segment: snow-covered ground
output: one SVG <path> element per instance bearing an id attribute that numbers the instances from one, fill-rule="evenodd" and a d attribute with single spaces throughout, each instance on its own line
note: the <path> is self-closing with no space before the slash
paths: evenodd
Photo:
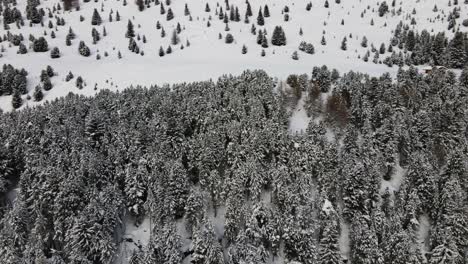
<path id="1" fill-rule="evenodd" d="M 229 22 L 230 32 L 235 38 L 233 45 L 218 39 L 219 32 L 225 37 L 225 24 L 216 16 L 217 3 L 225 9 L 224 1 L 202 0 L 183 1 L 173 0 L 170 6 L 176 16 L 172 21 L 166 21 L 166 15 L 161 15 L 159 6 L 153 6 L 140 13 L 132 0 L 125 7 L 122 0 L 100 0 L 86 3 L 80 1 L 81 11 L 60 12 L 56 15 L 64 18 L 66 25 L 58 27 L 55 39 L 50 38 L 50 30 L 47 26 L 49 18 L 44 16 L 44 28 L 39 25 L 28 26 L 29 21 L 19 30 L 15 24 L 10 24 L 12 34 L 23 34 L 25 46 L 29 47 L 28 34 L 40 37 L 46 30 L 49 48 L 59 47 L 62 57 L 58 59 L 51 59 L 49 53 L 34 53 L 30 47 L 27 54 L 21 55 L 17 54 L 18 47 L 12 46 L 5 42 L 0 44 L 5 48 L 0 61 L 24 68 L 30 73 L 28 77 L 30 94 L 39 81 L 40 71 L 50 64 L 58 74 L 51 79 L 55 87 L 44 96 L 49 100 L 71 92 L 90 95 L 101 89 L 119 89 L 138 84 L 145 85 L 204 80 L 218 77 L 223 74 L 237 74 L 247 69 L 263 69 L 273 76 L 284 79 L 291 73 L 310 73 L 313 66 L 326 64 L 330 68 L 336 68 L 342 72 L 356 70 L 376 76 L 388 71 L 395 74 L 396 69 L 357 59 L 367 51 L 359 45 L 364 35 L 378 48 L 381 43 L 388 44 L 392 31 L 401 20 L 408 24 L 413 9 L 417 10 L 415 28 L 419 30 L 425 29 L 436 32 L 446 30 L 448 22 L 438 20 L 434 23 L 429 22 L 439 15 L 444 19 L 453 8 L 437 0 L 397 1 L 396 9 L 403 8 L 400 15 L 387 14 L 383 17 L 378 16 L 378 0 L 342 1 L 339 5 L 330 0 L 330 8 L 325 8 L 323 0 L 312 0 L 313 6 L 309 12 L 305 7 L 309 0 L 282 0 L 272 1 L 262 0 L 250 1 L 253 13 L 249 24 L 243 23 L 246 5 L 244 0 L 230 0 L 229 4 L 239 7 L 241 22 Z M 268 3 L 271 16 L 266 18 L 264 28 L 257 25 L 257 29 L 267 29 L 270 38 L 274 27 L 280 25 L 284 28 L 288 45 L 280 47 L 271 46 L 266 49 L 266 57 L 260 57 L 262 47 L 256 44 L 257 36 L 250 34 L 251 24 L 255 24 L 259 8 Z M 167 47 L 178 22 L 183 29 L 179 37 L 184 45 L 188 39 L 192 44 L 181 51 L 178 44 L 172 54 L 159 58 L 158 51 L 160 46 Z M 137 41 L 143 56 L 130 52 L 125 34 L 129 18 L 134 23 L 136 34 L 146 35 L 147 42 Z M 291 56 L 302 40 L 314 44 L 316 53 L 312 55 L 299 52 L 299 60 L 292 60 Z M 88 85 L 79 91 L 73 81 L 65 82 L 65 76 L 70 70 L 75 76 L 82 76 Z M 83 57 L 78 54 L 78 44 L 81 39 L 91 48 L 91 57 Z M 100 11 L 103 23 L 99 26 L 91 26 L 91 18 L 94 8 Z M 11 110 L 11 96 L 0 96 L 0 107 L 5 110 Z M 70 26 L 77 36 L 70 47 L 65 45 L 65 37 Z M 93 45 L 90 30 L 94 27 L 101 33 L 101 41 Z M 46 10 L 57 4 L 60 0 L 42 0 L 40 6 Z M 348 37 L 348 48 L 345 52 L 339 48 L 344 36 Z M 158 20 L 167 33 L 163 39 L 156 26 Z M 283 11 L 286 4 L 289 8 L 290 19 L 285 23 Z M 468 5 L 458 5 L 462 8 L 460 20 L 466 18 Z M 193 20 L 184 15 L 184 3 L 188 4 Z M 17 7 L 22 11 L 24 17 L 26 1 L 18 1 Z M 327 43 L 326 47 L 319 44 L 324 33 Z M 240 54 L 244 43 L 249 51 L 246 55 Z M 121 21 L 115 21 L 116 10 L 120 13 Z M 210 4 L 211 12 L 205 12 L 205 3 Z M 113 22 L 109 22 L 109 13 L 113 10 Z M 440 12 L 431 11 L 437 3 Z M 205 25 L 211 16 L 211 28 Z M 118 59 L 117 54 L 120 50 L 124 58 Z M 37 104 L 27 100 L 24 105 Z M 108 36 L 102 36 L 104 26 Z M 101 60 L 96 60 L 96 54 L 101 54 Z M 80 14 L 84 17 L 84 21 L 80 23 Z M 0 33 L 6 33 L 2 25 Z M 103 52 L 108 52 L 109 56 L 105 57 Z M 298 34 L 302 27 L 303 35 Z M 374 26 L 369 23 L 373 18 Z"/>
<path id="2" fill-rule="evenodd" d="M 402 168 L 399 164 L 399 161 L 393 168 L 393 172 L 391 177 L 390 180 L 382 180 L 380 190 L 380 194 L 383 194 L 387 189 L 392 197 L 393 197 L 395 192 L 399 190 L 401 185 L 403 181 L 403 179 L 407 172 L 407 169 Z"/>
<path id="3" fill-rule="evenodd" d="M 143 222 L 138 226 L 136 226 L 133 218 L 128 215 L 125 218 L 125 231 L 123 237 L 123 241 L 119 245 L 119 253 L 117 257 L 115 264 L 128 264 L 132 256 L 133 252 L 143 248 L 147 246 L 149 242 L 150 238 L 151 224 L 149 217 L 144 218 Z"/>
<path id="4" fill-rule="evenodd" d="M 290 133 L 295 134 L 301 134 L 306 132 L 309 123 L 311 118 L 307 116 L 307 113 L 305 107 L 304 109 L 305 102 L 305 98 L 307 98 L 308 97 L 305 93 L 298 102 L 295 108 L 292 110 L 292 114 L 289 121 L 289 129 Z"/>

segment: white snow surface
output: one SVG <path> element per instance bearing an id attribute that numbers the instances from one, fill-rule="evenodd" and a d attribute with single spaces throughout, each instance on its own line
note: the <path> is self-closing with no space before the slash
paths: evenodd
<path id="1" fill-rule="evenodd" d="M 364 34 L 378 49 L 381 43 L 388 44 L 392 31 L 401 20 L 409 25 L 412 9 L 417 9 L 415 30 L 445 31 L 448 22 L 434 19 L 439 15 L 444 19 L 453 8 L 437 0 L 419 0 L 397 1 L 397 9 L 402 7 L 402 13 L 398 15 L 387 14 L 383 17 L 378 16 L 378 0 L 342 1 L 339 5 L 329 0 L 330 8 L 325 8 L 322 0 L 313 0 L 313 9 L 307 12 L 305 7 L 309 0 L 280 0 L 274 1 L 262 0 L 250 1 L 253 13 L 249 24 L 243 23 L 246 5 L 244 0 L 229 0 L 230 4 L 239 7 L 241 22 L 229 22 L 230 31 L 236 41 L 229 45 L 218 39 L 218 34 L 226 35 L 225 25 L 215 14 L 218 2 L 225 12 L 224 1 L 204 0 L 193 0 L 189 1 L 173 0 L 170 6 L 176 17 L 170 21 L 166 21 L 166 15 L 161 15 L 159 6 L 153 6 L 140 13 L 132 0 L 125 7 L 122 0 L 102 0 L 85 3 L 80 0 L 80 11 L 62 11 L 53 14 L 64 18 L 66 25 L 58 27 L 55 40 L 50 37 L 51 30 L 47 26 L 50 18 L 44 17 L 44 27 L 37 25 L 29 26 L 29 21 L 25 20 L 25 26 L 18 30 L 15 24 L 10 24 L 12 34 L 22 34 L 29 53 L 22 55 L 17 54 L 18 47 L 2 43 L 5 49 L 0 61 L 28 71 L 28 88 L 30 96 L 39 81 L 40 71 L 51 65 L 58 74 L 51 79 L 54 86 L 52 90 L 45 93 L 45 99 L 50 100 L 71 93 L 91 95 L 102 89 L 118 90 L 133 85 L 146 85 L 198 81 L 218 77 L 224 74 L 238 74 L 247 69 L 262 69 L 273 76 L 283 80 L 291 73 L 310 73 L 313 67 L 325 64 L 342 72 L 353 70 L 379 75 L 385 72 L 395 73 L 397 69 L 357 59 L 368 50 L 359 45 Z M 257 30 L 267 28 L 269 40 L 275 26 L 281 25 L 286 33 L 287 45 L 280 47 L 271 46 L 266 49 L 266 57 L 260 57 L 262 47 L 256 44 L 256 36 L 250 33 L 251 24 L 256 22 L 258 9 L 268 3 L 271 15 L 265 21 L 265 27 L 256 26 Z M 30 33 L 37 37 L 44 35 L 46 30 L 49 49 L 60 47 L 61 59 L 50 59 L 50 52 L 36 53 L 32 51 L 28 37 Z M 124 37 L 129 19 L 134 23 L 136 35 L 146 35 L 147 43 L 138 40 L 138 46 L 146 54 L 142 56 L 128 51 L 128 39 Z M 189 39 L 191 46 L 181 50 L 178 45 L 173 47 L 173 53 L 159 58 L 158 51 L 160 46 L 167 47 L 178 22 L 183 28 L 180 37 L 183 44 Z M 299 52 L 299 60 L 292 60 L 291 56 L 302 40 L 314 44 L 316 53 L 311 55 Z M 75 79 L 65 83 L 65 76 L 70 71 L 76 76 L 82 76 L 87 85 L 80 91 L 74 86 Z M 78 44 L 81 39 L 91 48 L 91 57 L 81 57 L 78 52 Z M 99 26 L 91 26 L 91 16 L 95 8 L 100 11 L 103 23 Z M 4 110 L 11 110 L 11 96 L 0 96 L 0 107 Z M 65 37 L 70 26 L 77 36 L 70 47 L 65 45 Z M 39 7 L 48 10 L 61 0 L 42 0 Z M 96 44 L 92 44 L 91 29 L 94 27 L 101 33 L 101 40 Z M 458 24 L 467 17 L 468 5 L 460 4 L 461 10 Z M 166 37 L 162 38 L 155 25 L 158 20 L 166 31 Z M 282 12 L 286 4 L 290 10 L 290 20 L 285 22 Z M 348 48 L 345 52 L 339 48 L 345 35 L 348 39 Z M 25 17 L 25 1 L 18 1 L 17 7 Z M 184 3 L 188 4 L 193 20 L 184 15 Z M 326 47 L 319 44 L 324 31 L 327 42 Z M 31 106 L 39 103 L 24 100 L 23 106 Z M 242 55 L 241 50 L 245 43 L 249 53 Z M 114 11 L 113 22 L 108 21 L 110 10 Z M 205 12 L 205 3 L 210 3 L 211 12 Z M 116 10 L 121 15 L 121 21 L 115 21 Z M 439 9 L 437 13 L 431 10 L 437 4 Z M 116 58 L 119 50 L 122 54 L 122 59 Z M 206 25 L 211 15 L 211 28 Z M 104 26 L 107 32 L 106 38 L 102 34 Z M 79 18 L 80 14 L 86 19 L 82 23 Z M 7 33 L 1 26 L 0 35 Z M 101 60 L 96 60 L 96 54 L 101 54 Z M 298 35 L 301 27 L 304 35 Z M 109 56 L 105 57 L 103 52 L 108 52 Z M 375 24 L 371 26 L 371 18 Z M 364 18 L 360 16 L 365 11 Z"/>
<path id="2" fill-rule="evenodd" d="M 382 194 L 388 189 L 391 195 L 393 196 L 394 192 L 398 191 L 402 183 L 403 179 L 407 172 L 407 169 L 402 168 L 399 164 L 394 165 L 394 170 L 390 180 L 389 181 L 383 180 L 382 179 L 380 190 L 380 194 Z"/>
<path id="3" fill-rule="evenodd" d="M 303 95 L 298 102 L 296 106 L 292 111 L 292 114 L 289 121 L 289 130 L 291 134 L 301 134 L 305 133 L 308 127 L 311 118 L 307 116 L 307 113 L 305 107 L 304 109 L 306 95 Z"/>
<path id="4" fill-rule="evenodd" d="M 419 221 L 418 240 L 420 244 L 421 250 L 423 254 L 428 252 L 430 251 L 429 242 L 429 237 L 431 226 L 428 215 L 424 214 L 420 216 Z"/>
<path id="5" fill-rule="evenodd" d="M 134 223 L 134 219 L 128 215 L 125 218 L 125 232 L 123 236 L 123 240 L 119 246 L 119 253 L 116 260 L 115 264 L 128 264 L 133 252 L 141 247 L 143 248 L 147 246 L 149 242 L 150 238 L 151 225 L 149 217 L 145 217 L 142 223 L 138 227 Z"/>

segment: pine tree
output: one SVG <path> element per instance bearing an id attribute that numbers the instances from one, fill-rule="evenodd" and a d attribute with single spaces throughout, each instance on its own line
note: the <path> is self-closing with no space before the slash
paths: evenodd
<path id="1" fill-rule="evenodd" d="M 90 55 L 90 50 L 83 41 L 80 41 L 78 49 L 80 55 L 81 55 L 85 57 L 91 56 Z"/>
<path id="2" fill-rule="evenodd" d="M 321 45 L 326 45 L 327 43 L 325 38 L 323 34 L 321 41 Z"/>
<path id="3" fill-rule="evenodd" d="M 33 94 L 34 101 L 40 102 L 43 98 L 42 87 L 39 85 L 38 84 L 35 88 L 35 90 Z"/>
<path id="4" fill-rule="evenodd" d="M 52 59 L 60 58 L 60 49 L 59 51 L 58 47 L 54 47 L 51 51 L 50 55 Z"/>
<path id="5" fill-rule="evenodd" d="M 33 47 L 34 52 L 44 52 L 48 51 L 48 44 L 45 38 L 43 37 L 39 37 L 38 39 L 34 40 Z"/>
<path id="6" fill-rule="evenodd" d="M 226 44 L 230 44 L 234 42 L 234 38 L 232 34 L 228 33 L 227 35 L 226 33 L 225 42 Z"/>
<path id="7" fill-rule="evenodd" d="M 165 55 L 165 52 L 162 46 L 161 46 L 159 50 L 159 56 L 162 57 Z"/>
<path id="8" fill-rule="evenodd" d="M 389 8 L 386 2 L 387 1 L 383 1 L 380 5 L 378 10 L 380 18 L 381 17 L 383 17 L 389 10 Z"/>
<path id="9" fill-rule="evenodd" d="M 46 91 L 50 91 L 48 90 L 52 89 L 53 86 L 51 82 L 49 77 L 47 75 L 47 77 L 43 82 L 43 89 Z"/>
<path id="10" fill-rule="evenodd" d="M 99 25 L 103 22 L 102 21 L 101 17 L 98 11 L 96 10 L 98 9 L 94 9 L 91 21 L 91 24 L 97 26 L 95 25 Z"/>
<path id="11" fill-rule="evenodd" d="M 270 17 L 270 13 L 267 3 L 264 7 L 264 12 L 263 13 L 264 17 Z"/>
<path id="12" fill-rule="evenodd" d="M 132 38 L 135 37 L 134 27 L 132 22 L 130 21 L 132 20 L 128 20 L 127 29 L 126 35 L 124 35 L 128 38 Z"/>
<path id="13" fill-rule="evenodd" d="M 243 44 L 242 50 L 242 54 L 246 54 L 247 52 L 248 51 L 246 46 L 244 45 Z"/>
<path id="14" fill-rule="evenodd" d="M 276 46 L 285 46 L 286 44 L 286 37 L 284 32 L 281 26 L 276 26 L 273 32 L 271 43 Z"/>
<path id="15" fill-rule="evenodd" d="M 17 89 L 15 89 L 13 94 L 12 101 L 12 105 L 14 109 L 18 109 L 22 104 L 22 100 L 20 91 Z"/>
<path id="16" fill-rule="evenodd" d="M 25 45 L 22 43 L 20 43 L 19 46 L 17 53 L 20 54 L 25 54 L 27 53 L 27 49 Z"/>
<path id="17" fill-rule="evenodd" d="M 339 245 L 339 239 L 338 228 L 339 228 L 336 217 L 336 212 L 330 211 L 326 219 L 321 220 L 325 225 L 320 239 L 318 257 L 318 264 L 342 264 Z"/>
<path id="18" fill-rule="evenodd" d="M 298 52 L 296 51 L 294 51 L 292 55 L 292 59 L 294 60 L 298 60 L 299 58 Z"/>
<path id="19" fill-rule="evenodd" d="M 341 43 L 341 49 L 345 51 L 347 50 L 347 39 L 348 38 L 344 37 Z"/>
<path id="20" fill-rule="evenodd" d="M 253 13 L 251 7 L 250 2 L 247 1 L 246 16 L 249 17 L 253 16 Z"/>
<path id="21" fill-rule="evenodd" d="M 169 21 L 173 19 L 174 17 L 174 16 L 173 12 L 171 8 L 169 8 L 167 14 L 166 20 Z"/>
<path id="22" fill-rule="evenodd" d="M 191 15 L 190 14 L 190 11 L 188 7 L 187 3 L 185 3 L 184 11 L 184 15 L 187 16 Z"/>
<path id="23" fill-rule="evenodd" d="M 263 26 L 264 24 L 264 18 L 262 12 L 262 11 L 260 8 L 257 18 L 257 23 L 259 26 Z"/>
<path id="24" fill-rule="evenodd" d="M 366 36 L 365 35 L 362 39 L 361 43 L 361 47 L 366 48 L 367 48 L 368 44 L 368 41 Z"/>
<path id="25" fill-rule="evenodd" d="M 177 45 L 180 41 L 179 37 L 176 30 L 174 30 L 172 34 L 171 40 L 171 44 L 173 45 Z"/>
<path id="26" fill-rule="evenodd" d="M 264 38 L 265 38 L 262 31 L 260 30 L 257 35 L 257 44 L 260 45 L 262 44 Z"/>
<path id="27" fill-rule="evenodd" d="M 145 7 L 144 0 L 136 0 L 136 3 L 138 7 L 138 9 L 140 12 L 144 11 Z"/>
<path id="28" fill-rule="evenodd" d="M 450 67 L 455 68 L 463 68 L 467 63 L 468 55 L 466 47 L 468 44 L 468 42 L 464 33 L 460 32 L 456 32 L 453 38 L 450 42 L 447 49 L 448 51 L 448 63 Z"/>

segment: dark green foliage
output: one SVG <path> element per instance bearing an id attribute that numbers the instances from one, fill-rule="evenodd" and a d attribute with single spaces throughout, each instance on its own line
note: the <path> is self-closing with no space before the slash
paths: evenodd
<path id="1" fill-rule="evenodd" d="M 52 59 L 60 58 L 60 49 L 59 51 L 58 47 L 54 47 L 51 51 L 50 55 Z"/>
<path id="2" fill-rule="evenodd" d="M 286 44 L 286 36 L 282 27 L 280 26 L 276 26 L 273 32 L 271 41 L 272 45 L 279 46 L 285 46 Z"/>
<path id="3" fill-rule="evenodd" d="M 34 52 L 47 52 L 48 50 L 48 44 L 44 37 L 39 37 L 38 39 L 34 40 L 33 47 Z"/>
<path id="4" fill-rule="evenodd" d="M 91 21 L 91 25 L 101 25 L 102 21 L 101 17 L 98 11 L 96 10 L 98 9 L 94 9 Z"/>

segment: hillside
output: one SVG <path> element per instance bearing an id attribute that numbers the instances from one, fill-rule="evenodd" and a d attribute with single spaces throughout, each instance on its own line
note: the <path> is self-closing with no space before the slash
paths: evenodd
<path id="1" fill-rule="evenodd" d="M 8 31 L 3 20 L 4 33 L 1 56 L 1 62 L 11 64 L 16 68 L 24 68 L 28 73 L 27 93 L 32 96 L 35 87 L 40 83 L 40 72 L 50 65 L 56 73 L 51 82 L 54 88 L 49 91 L 44 91 L 45 99 L 52 99 L 72 92 L 80 94 L 92 94 L 101 89 L 115 90 L 133 85 L 147 85 L 202 80 L 218 77 L 226 73 L 237 74 L 246 69 L 263 69 L 273 76 L 284 80 L 291 73 L 310 73 L 313 66 L 327 65 L 340 71 L 358 70 L 376 76 L 385 72 L 396 73 L 398 67 L 391 68 L 378 63 L 391 54 L 387 51 L 373 64 L 373 53 L 367 63 L 362 59 L 372 46 L 378 50 L 383 42 L 388 48 L 393 32 L 401 21 L 417 32 L 425 29 L 433 34 L 446 31 L 449 38 L 454 34 L 447 28 L 454 8 L 460 9 L 458 18 L 454 17 L 455 27 L 466 32 L 466 27 L 462 26 L 463 19 L 467 19 L 468 5 L 461 3 L 456 5 L 434 0 L 400 1 L 388 2 L 388 11 L 379 16 L 380 3 L 370 0 L 329 2 L 327 9 L 324 1 L 313 1 L 309 11 L 308 1 L 254 1 L 250 3 L 252 14 L 246 22 L 247 5 L 245 1 L 231 0 L 227 5 L 223 2 L 194 0 L 189 2 L 175 0 L 162 3 L 164 14 L 158 1 L 147 1 L 142 12 L 133 1 L 115 0 L 78 2 L 68 11 L 64 11 L 63 4 L 59 0 L 38 1 L 37 10 L 43 10 L 45 15 L 39 24 L 30 23 L 26 18 L 26 6 L 37 1 L 19 1 L 15 7 L 22 13 L 24 25 L 19 27 L 14 23 L 8 24 Z M 271 43 L 273 31 L 276 26 L 280 26 L 285 30 L 286 42 L 284 46 L 275 46 Z M 129 38 L 125 37 L 129 19 L 133 23 L 138 54 L 129 50 Z M 46 52 L 34 52 L 30 34 L 36 38 L 44 36 L 48 45 Z M 294 51 L 298 51 L 299 45 L 302 41 L 312 44 L 315 50 L 313 55 L 299 51 L 297 61 L 291 58 Z M 266 30 L 268 49 L 256 44 L 258 33 L 252 34 L 252 26 L 256 27 L 256 32 Z M 23 35 L 23 43 L 27 50 L 27 54 L 18 54 L 18 42 L 11 43 L 12 35 Z M 85 82 L 82 90 L 76 89 L 75 80 L 65 81 L 68 72 L 73 72 L 74 77 L 81 76 Z M 226 21 L 218 17 L 221 10 L 229 17 L 232 10 L 225 10 L 231 6 L 238 9 L 239 21 L 236 21 L 236 13 Z M 1 95 L 0 104 L 4 110 L 11 110 L 11 96 Z M 78 50 L 80 41 L 84 41 L 90 51 L 89 57 L 81 56 Z M 270 16 L 264 18 L 264 26 L 258 25 L 258 15 L 260 8 L 263 14 L 267 4 Z M 173 46 L 171 36 L 179 23 L 181 32 L 176 36 L 181 42 Z M 102 22 L 98 25 L 92 25 L 92 15 L 96 8 Z M 52 59 L 49 52 L 55 47 L 60 50 L 60 58 Z M 66 40 L 70 27 L 76 36 L 67 47 Z M 165 52 L 171 44 L 173 53 L 160 57 L 159 52 L 161 46 Z M 92 28 L 98 31 L 100 40 L 93 43 Z M 233 44 L 225 44 L 225 38 L 228 33 L 233 35 Z M 343 37 L 347 37 L 347 50 L 341 50 Z M 170 8 L 175 18 L 168 21 L 167 14 Z M 364 35 L 368 41 L 367 48 L 361 45 Z M 34 105 L 33 100 L 25 100 L 25 105 Z M 57 17 L 65 24 L 57 25 Z M 184 12 L 186 3 L 190 15 Z M 327 45 L 320 44 L 324 36 Z M 246 54 L 242 54 L 243 44 L 246 48 Z M 3 0 L 4 5 L 11 0 Z M 116 19 L 118 11 L 120 22 Z M 50 37 L 53 30 L 55 38 Z M 260 55 L 265 50 L 265 57 Z M 163 28 L 166 36 L 161 34 Z M 158 21 L 161 27 L 157 28 Z"/>

